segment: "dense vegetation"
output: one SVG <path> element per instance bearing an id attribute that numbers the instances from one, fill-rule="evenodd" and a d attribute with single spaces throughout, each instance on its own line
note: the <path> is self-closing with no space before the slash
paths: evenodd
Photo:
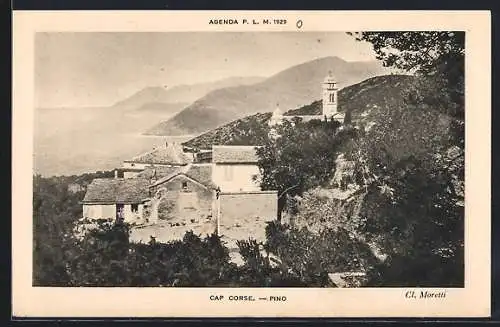
<path id="1" fill-rule="evenodd" d="M 94 178 L 114 176 L 112 171 L 76 176 L 60 176 L 45 178 L 38 175 L 34 176 L 33 185 L 33 210 L 34 260 L 33 277 L 35 285 L 66 285 L 69 281 L 66 272 L 66 265 L 71 255 L 72 245 L 74 240 L 72 231 L 76 219 L 82 216 L 82 207 L 80 203 L 85 194 L 85 188 Z M 70 185 L 77 185 L 81 187 L 71 191 Z"/>
<path id="2" fill-rule="evenodd" d="M 350 138 L 357 132 L 351 129 L 338 130 L 341 124 L 335 121 L 329 122 L 314 120 L 302 123 L 299 118 L 295 118 L 295 122 L 285 121 L 280 125 L 276 127 L 276 133 L 279 137 L 267 139 L 265 143 L 257 151 L 259 158 L 258 166 L 262 173 L 260 183 L 263 190 L 278 190 L 279 197 L 278 202 L 278 220 L 281 220 L 281 215 L 287 200 L 291 196 L 300 195 L 307 189 L 324 184 L 330 180 L 335 170 L 335 160 L 345 139 Z"/>
<path id="3" fill-rule="evenodd" d="M 373 42 L 375 50 L 384 64 L 407 70 L 416 76 L 376 78 L 350 88 L 356 95 L 353 99 L 365 98 L 372 105 L 370 109 L 360 103 L 353 105 L 352 110 L 365 109 L 370 111 L 369 115 L 357 117 L 355 130 L 347 125 L 341 132 L 327 125 L 333 123 L 317 122 L 313 129 L 311 123 L 282 124 L 279 131 L 280 137 L 269 139 L 259 153 L 263 188 L 279 189 L 281 194 L 299 195 L 313 188 L 324 187 L 335 169 L 335 158 L 340 152 L 355 163 L 354 179 L 363 191 L 358 216 L 337 225 L 355 233 L 381 250 L 387 259 L 368 269 L 369 277 L 367 285 L 382 286 L 464 286 L 464 165 L 463 74 L 463 33 L 358 33 L 358 39 Z M 385 92 L 371 94 L 369 84 L 377 80 L 387 86 L 399 82 L 399 87 L 385 87 Z M 323 214 L 322 219 L 335 219 L 341 212 Z M 280 211 L 288 203 L 281 200 Z M 313 103 L 308 108 L 314 111 L 317 105 Z M 445 43 L 434 44 L 428 40 Z M 396 59 L 393 53 L 399 53 Z"/>
<path id="4" fill-rule="evenodd" d="M 279 190 L 279 219 L 286 205 L 294 209 L 286 199 L 317 189 L 328 192 L 339 153 L 355 162 L 354 179 L 363 195 L 359 200 L 360 206 L 356 217 L 331 224 L 326 221 L 323 228 L 314 230 L 276 222 L 269 224 L 266 230 L 266 241 L 261 244 L 251 239 L 238 241 L 238 245 L 244 264 L 238 267 L 230 261 L 228 250 L 217 236 L 211 235 L 203 238 L 188 232 L 182 240 L 165 244 L 152 240 L 147 244 L 129 243 L 129 226 L 102 221 L 99 227 L 78 239 L 73 233 L 73 223 L 81 214 L 80 201 L 85 190 L 72 191 L 68 186 L 76 181 L 84 186 L 94 177 L 111 175 L 107 172 L 76 177 L 34 178 L 34 284 L 40 285 L 105 286 L 332 286 L 327 274 L 344 271 L 367 271 L 366 286 L 464 286 L 464 110 L 463 77 L 464 33 L 436 32 L 378 33 L 356 33 L 358 40 L 372 43 L 375 51 L 384 64 L 411 72 L 415 77 L 400 76 L 377 78 L 351 87 L 354 99 L 366 99 L 361 102 L 353 99 L 352 110 L 370 110 L 370 114 L 342 128 L 339 123 L 321 120 L 284 122 L 276 130 L 273 137 L 267 137 L 268 132 L 261 127 L 266 118 L 236 122 L 243 131 L 240 135 L 231 135 L 232 126 L 206 135 L 191 145 L 202 148 L 206 142 L 248 142 L 257 136 L 262 147 L 258 152 L 262 188 Z M 324 206 L 317 213 L 324 220 L 334 220 L 339 214 Z M 383 253 L 385 260 L 375 256 L 371 244 Z"/>
<path id="5" fill-rule="evenodd" d="M 81 215 L 81 207 L 78 203 L 83 194 L 67 192 L 67 181 L 74 178 L 43 178 L 35 175 L 35 207 L 34 211 L 35 231 L 34 266 L 33 284 L 37 286 L 126 286 L 201 287 L 205 286 L 224 287 L 239 286 L 256 287 L 265 286 L 286 287 L 309 286 L 332 286 L 327 274 L 333 271 L 343 271 L 364 263 L 367 252 L 364 245 L 350 239 L 345 232 L 332 230 L 317 236 L 304 229 L 300 230 L 272 222 L 266 229 L 267 242 L 260 244 L 251 239 L 238 242 L 244 263 L 241 267 L 231 262 L 228 250 L 217 235 L 208 235 L 203 238 L 188 231 L 181 240 L 165 243 L 157 242 L 153 237 L 148 244 L 129 242 L 130 225 L 101 219 L 93 228 L 86 227 L 86 233 L 75 233 L 75 222 Z M 311 258 L 313 262 L 297 260 L 303 256 Z M 275 253 L 281 258 L 277 261 L 270 253 Z M 307 246 L 312 241 L 316 247 Z M 334 244 L 328 241 L 335 238 Z"/>
<path id="6" fill-rule="evenodd" d="M 464 280 L 464 118 L 464 32 L 408 32 L 404 33 L 357 33 L 358 40 L 372 42 L 375 52 L 385 65 L 392 66 L 415 73 L 416 79 L 405 93 L 405 102 L 403 106 L 385 108 L 379 111 L 374 128 L 352 145 L 350 154 L 353 159 L 361 163 L 360 170 L 374 181 L 371 187 L 380 189 L 375 198 L 367 204 L 364 215 L 366 219 L 363 229 L 369 239 L 375 240 L 389 256 L 388 260 L 379 266 L 372 278 L 373 285 L 426 285 L 463 286 Z"/>

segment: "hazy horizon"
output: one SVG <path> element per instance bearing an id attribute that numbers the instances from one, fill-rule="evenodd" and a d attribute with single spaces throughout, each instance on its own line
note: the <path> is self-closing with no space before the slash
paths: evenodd
<path id="1" fill-rule="evenodd" d="M 179 86 L 214 82 L 230 78 L 245 77 L 269 77 L 287 68 L 312 60 L 335 56 L 347 61 L 369 61 L 376 60 L 370 44 L 358 42 L 352 37 L 342 32 L 261 32 L 257 33 L 239 32 L 210 33 L 206 32 L 161 33 L 155 32 L 81 32 L 47 33 L 36 33 L 35 44 L 35 108 L 107 107 L 147 87 L 161 86 L 168 88 Z"/>

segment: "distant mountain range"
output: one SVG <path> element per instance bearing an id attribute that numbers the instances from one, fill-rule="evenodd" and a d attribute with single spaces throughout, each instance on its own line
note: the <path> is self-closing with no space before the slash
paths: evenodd
<path id="1" fill-rule="evenodd" d="M 159 104 L 177 104 L 181 103 L 187 105 L 214 90 L 231 86 L 240 85 L 247 85 L 257 83 L 263 80 L 263 77 L 249 76 L 251 77 L 232 77 L 212 82 L 203 83 L 188 85 L 179 85 L 171 87 L 166 85 L 162 86 L 147 87 L 133 94 L 127 98 L 114 104 L 112 108 L 118 108 L 126 110 L 132 110 L 139 109 L 145 106 L 148 107 L 154 106 L 159 108 Z"/>
<path id="2" fill-rule="evenodd" d="M 362 118 L 365 120 L 377 114 L 377 110 L 372 109 L 404 105 L 404 93 L 414 80 L 414 76 L 402 75 L 386 75 L 370 78 L 361 82 L 344 88 L 339 91 L 339 103 L 338 107 L 340 112 L 351 112 L 353 118 L 361 118 L 361 114 L 370 112 L 368 116 Z M 184 146 L 202 149 L 210 149 L 212 144 L 223 145 L 257 145 L 262 144 L 268 134 L 269 129 L 267 124 L 272 114 L 270 113 L 260 113 L 241 118 L 202 134 L 188 141 L 183 143 Z M 321 114 L 322 108 L 322 104 L 321 100 L 316 100 L 309 104 L 296 109 L 285 112 L 285 115 L 314 115 Z"/>
<path id="3" fill-rule="evenodd" d="M 336 78 L 341 88 L 364 80 L 371 77 L 388 73 L 388 69 L 384 68 L 379 61 L 367 62 L 348 62 L 336 57 L 325 57 L 294 66 L 255 84 L 227 87 L 214 90 L 194 102 L 168 120 L 161 122 L 144 133 L 150 135 L 170 135 L 197 134 L 217 127 L 236 119 L 260 112 L 272 112 L 278 103 L 283 108 L 296 108 L 309 103 L 321 97 L 321 83 L 330 70 Z"/>

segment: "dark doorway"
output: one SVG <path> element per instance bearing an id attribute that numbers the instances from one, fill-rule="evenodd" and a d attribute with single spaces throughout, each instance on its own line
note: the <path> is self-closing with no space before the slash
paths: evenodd
<path id="1" fill-rule="evenodd" d="M 118 222 L 122 222 L 124 219 L 124 204 L 116 204 L 116 219 Z"/>

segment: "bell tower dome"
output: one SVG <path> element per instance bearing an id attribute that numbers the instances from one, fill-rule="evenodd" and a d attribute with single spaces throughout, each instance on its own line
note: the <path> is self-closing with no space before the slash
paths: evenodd
<path id="1" fill-rule="evenodd" d="M 281 110 L 278 103 L 277 105 L 276 103 L 276 108 L 272 115 L 270 120 L 269 123 L 270 126 L 273 126 L 281 124 L 283 119 L 283 115 Z"/>
<path id="2" fill-rule="evenodd" d="M 330 70 L 328 76 L 324 80 L 322 84 L 323 97 L 322 100 L 322 113 L 324 117 L 331 118 L 337 114 L 338 96 L 338 88 L 336 80 L 333 76 Z"/>

